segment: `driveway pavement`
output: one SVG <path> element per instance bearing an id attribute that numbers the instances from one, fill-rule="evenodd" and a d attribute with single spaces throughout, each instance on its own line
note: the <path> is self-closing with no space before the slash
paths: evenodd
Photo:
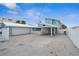
<path id="1" fill-rule="evenodd" d="M 33 32 L 35 33 L 25 35 L 15 36 L 10 36 L 10 40 L 9 41 L 1 42 L 0 43 L 0 48 L 1 46 L 1 45 L 5 47 L 2 49 L 0 49 L 0 55 L 3 56 L 78 56 L 79 55 L 79 51 L 73 44 L 71 40 L 69 40 L 67 36 L 62 34 L 58 34 L 54 36 L 50 37 L 49 35 L 42 35 L 38 32 Z"/>

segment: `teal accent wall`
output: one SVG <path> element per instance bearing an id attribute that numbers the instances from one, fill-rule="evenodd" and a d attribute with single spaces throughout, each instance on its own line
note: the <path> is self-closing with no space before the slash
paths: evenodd
<path id="1" fill-rule="evenodd" d="M 46 18 L 45 20 L 45 24 L 56 25 L 61 25 L 61 22 L 59 20 L 55 19 Z"/>

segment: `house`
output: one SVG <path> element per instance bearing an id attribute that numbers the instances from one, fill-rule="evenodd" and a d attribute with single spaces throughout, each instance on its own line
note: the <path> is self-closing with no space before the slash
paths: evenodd
<path id="1" fill-rule="evenodd" d="M 45 19 L 44 23 L 40 23 L 39 27 L 41 27 L 41 33 L 44 34 L 50 34 L 52 37 L 52 34 L 55 34 L 59 32 L 58 30 L 59 30 L 62 24 L 60 20 L 48 18 L 45 18 Z"/>

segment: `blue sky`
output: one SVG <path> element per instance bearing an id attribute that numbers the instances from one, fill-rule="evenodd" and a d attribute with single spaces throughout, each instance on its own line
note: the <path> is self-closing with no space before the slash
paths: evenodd
<path id="1" fill-rule="evenodd" d="M 36 25 L 38 22 L 39 24 L 40 19 L 43 23 L 45 17 L 48 17 L 58 19 L 62 21 L 62 22 L 68 26 L 75 26 L 79 25 L 79 4 L 74 3 L 76 4 L 72 3 L 71 4 L 69 3 L 64 3 L 66 4 L 62 3 L 56 3 L 58 4 L 54 3 L 36 3 L 38 4 L 34 3 L 1 3 L 0 6 L 0 16 L 6 16 L 14 19 L 15 20 L 21 19 L 20 20 L 22 19 L 26 21 L 26 23 Z"/>

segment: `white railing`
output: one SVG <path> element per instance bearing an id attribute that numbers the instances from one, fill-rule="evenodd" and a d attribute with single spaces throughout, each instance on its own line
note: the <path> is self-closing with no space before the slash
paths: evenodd
<path id="1" fill-rule="evenodd" d="M 69 28 L 67 31 L 67 33 L 68 37 L 72 40 L 73 44 L 78 48 L 79 48 L 79 28 Z"/>

